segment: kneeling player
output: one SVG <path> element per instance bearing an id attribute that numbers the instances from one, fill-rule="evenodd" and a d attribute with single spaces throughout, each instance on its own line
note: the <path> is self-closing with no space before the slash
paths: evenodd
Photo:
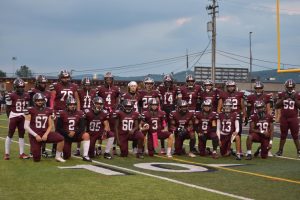
<path id="1" fill-rule="evenodd" d="M 89 157 L 93 158 L 95 155 L 95 145 L 97 140 L 99 139 L 103 140 L 107 138 L 108 138 L 104 155 L 104 158 L 109 159 L 113 158 L 112 157 L 110 153 L 114 140 L 114 136 L 113 132 L 110 131 L 109 120 L 109 113 L 105 110 L 104 109 L 104 102 L 102 98 L 100 97 L 94 97 L 93 102 L 92 100 L 93 106 L 92 110 L 87 112 L 86 114 L 87 126 L 87 132 L 89 133 L 90 137 Z"/>
<path id="2" fill-rule="evenodd" d="M 199 140 L 198 149 L 199 147 L 200 156 L 205 156 L 206 144 L 207 140 L 210 139 L 212 140 L 213 149 L 212 156 L 214 158 L 218 158 L 217 152 L 217 148 L 219 143 L 219 139 L 216 133 L 217 119 L 217 113 L 212 111 L 212 102 L 209 98 L 202 103 L 202 112 L 196 112 L 195 115 L 196 120 L 195 125 Z"/>
<path id="3" fill-rule="evenodd" d="M 46 107 L 46 99 L 44 95 L 40 93 L 36 93 L 33 97 L 34 107 L 29 108 L 25 116 L 25 122 L 24 127 L 29 133 L 29 138 L 31 147 L 31 151 L 33 156 L 33 160 L 36 162 L 40 161 L 41 157 L 41 152 L 42 144 L 49 143 L 57 143 L 57 146 L 55 159 L 60 162 L 66 162 L 61 156 L 63 150 L 64 142 L 64 138 L 60 134 L 55 132 L 51 132 L 53 121 L 52 117 L 53 113 L 52 109 Z"/>
<path id="4" fill-rule="evenodd" d="M 71 153 L 72 143 L 75 142 L 79 142 L 83 141 L 83 158 L 82 156 L 83 161 L 87 161 L 91 162 L 91 160 L 88 155 L 89 148 L 90 144 L 90 139 L 89 134 L 84 131 L 85 129 L 85 122 L 84 115 L 82 111 L 76 111 L 77 102 L 73 97 L 69 97 L 66 102 L 67 107 L 66 110 L 59 112 L 59 115 L 57 119 L 57 126 L 56 130 L 65 138 L 65 142 L 63 152 L 64 159 L 68 159 L 71 157 Z"/>
<path id="5" fill-rule="evenodd" d="M 139 113 L 134 111 L 133 110 L 133 104 L 131 100 L 125 99 L 123 102 L 123 106 L 122 110 L 116 111 L 115 122 L 115 132 L 117 140 L 117 142 L 120 147 L 121 153 L 121 157 L 127 157 L 128 155 L 128 141 L 137 141 L 138 147 L 138 151 L 136 155 L 137 158 L 143 158 L 143 154 L 142 152 L 144 140 L 144 134 L 138 130 L 139 128 Z"/>
<path id="6" fill-rule="evenodd" d="M 236 112 L 231 112 L 232 110 L 232 104 L 231 100 L 227 99 L 229 100 L 225 100 L 223 107 L 223 112 L 219 114 L 219 118 L 217 121 L 217 134 L 219 138 L 220 142 L 220 152 L 222 156 L 229 156 L 230 154 L 231 143 L 235 140 L 236 144 L 236 160 L 241 160 L 240 136 L 238 135 L 239 129 L 239 116 Z"/>
<path id="7" fill-rule="evenodd" d="M 148 145 L 148 152 L 149 156 L 153 156 L 154 154 L 154 142 L 158 143 L 158 141 L 154 141 L 154 140 L 161 139 L 168 139 L 168 142 L 167 157 L 171 158 L 172 156 L 171 151 L 173 143 L 173 134 L 171 134 L 168 130 L 168 128 L 165 120 L 166 118 L 166 113 L 163 111 L 159 111 L 158 108 L 158 101 L 155 99 L 151 99 L 149 103 L 149 111 L 146 111 L 142 113 L 143 120 L 141 123 L 141 130 L 144 131 L 148 131 L 147 137 L 148 141 L 147 143 Z M 156 136 L 154 135 L 157 134 Z"/>
<path id="8" fill-rule="evenodd" d="M 257 142 L 261 143 L 261 157 L 263 158 L 267 158 L 268 156 L 268 150 L 269 144 L 272 144 L 272 141 L 269 139 L 272 138 L 274 126 L 273 128 L 273 117 L 265 112 L 265 105 L 263 101 L 259 101 L 255 103 L 256 114 L 255 112 L 251 117 L 250 122 L 250 126 L 249 135 L 247 138 L 247 155 L 246 160 L 251 160 L 252 156 L 251 151 L 253 142 Z"/>

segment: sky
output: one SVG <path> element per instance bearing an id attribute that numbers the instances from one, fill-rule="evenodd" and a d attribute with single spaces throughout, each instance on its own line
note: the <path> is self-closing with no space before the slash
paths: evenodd
<path id="1" fill-rule="evenodd" d="M 211 33 L 207 31 L 207 23 L 212 19 L 205 8 L 212 2 L 208 0 L 109 0 L 45 0 L 41 1 L 33 0 L 1 0 L 0 5 L 0 69 L 10 76 L 22 65 L 28 66 L 34 73 L 55 76 L 64 68 L 76 74 L 103 74 L 108 71 L 119 76 L 129 76 L 153 74 L 174 73 L 185 70 L 187 65 L 185 54 L 189 55 L 189 68 L 193 70 L 193 66 L 211 66 Z M 216 67 L 238 67 L 249 68 L 250 36 L 251 31 L 251 46 L 253 58 L 253 71 L 276 69 L 277 63 L 276 0 L 218 0 L 219 10 L 217 17 L 217 44 Z M 280 0 L 281 37 L 281 61 L 285 68 L 300 68 L 300 0 Z"/>

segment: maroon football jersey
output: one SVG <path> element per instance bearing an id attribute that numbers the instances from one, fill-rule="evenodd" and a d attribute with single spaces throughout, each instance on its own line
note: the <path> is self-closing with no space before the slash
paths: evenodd
<path id="1" fill-rule="evenodd" d="M 218 102 L 219 96 L 219 90 L 215 89 L 213 90 L 208 92 L 206 91 L 201 92 L 200 95 L 200 99 L 202 102 L 209 99 L 210 101 L 211 99 L 212 105 L 212 109 L 213 111 L 217 111 Z"/>
<path id="2" fill-rule="evenodd" d="M 147 111 L 149 106 L 148 105 L 148 104 L 150 100 L 155 98 L 159 99 L 159 92 L 157 90 L 153 90 L 149 92 L 148 92 L 144 90 L 143 90 L 139 92 L 139 102 L 143 103 L 142 104 L 142 112 Z"/>
<path id="3" fill-rule="evenodd" d="M 255 93 L 250 95 L 247 98 L 247 105 L 251 107 L 251 114 L 254 114 L 255 112 L 255 103 L 259 101 L 263 101 L 266 104 L 270 103 L 272 98 L 272 96 L 267 94 L 264 94 L 264 93 L 260 95 L 256 95 Z"/>
<path id="4" fill-rule="evenodd" d="M 59 117 L 61 118 L 63 125 L 63 129 L 68 132 L 73 131 L 75 131 L 76 132 L 78 127 L 80 127 L 80 121 L 83 117 L 84 119 L 84 115 L 82 111 L 78 111 L 70 112 L 64 110 L 59 112 Z"/>
<path id="5" fill-rule="evenodd" d="M 169 88 L 165 87 L 162 83 L 157 89 L 159 92 L 160 97 L 161 101 L 161 109 L 165 111 L 166 110 L 174 110 L 176 97 L 178 89 L 174 86 L 173 86 Z"/>
<path id="6" fill-rule="evenodd" d="M 50 117 L 53 113 L 53 110 L 49 108 L 47 108 L 39 109 L 35 107 L 31 107 L 27 110 L 29 111 L 25 114 L 30 114 L 31 116 L 30 124 L 30 128 L 39 135 L 41 136 L 47 131 L 48 127 L 49 115 Z"/>
<path id="7" fill-rule="evenodd" d="M 138 92 L 134 94 L 128 92 L 124 94 L 121 96 L 122 101 L 126 99 L 129 100 L 131 100 L 134 106 L 134 111 L 139 112 L 138 108 L 138 104 L 139 94 Z"/>
<path id="8" fill-rule="evenodd" d="M 47 90 L 43 91 L 38 90 L 40 89 L 35 88 L 31 88 L 28 92 L 30 96 L 31 100 L 29 101 L 31 102 L 30 105 L 33 106 L 34 106 L 33 97 L 36 93 L 40 93 L 44 95 L 46 99 L 46 106 L 49 107 L 50 105 L 51 92 Z"/>
<path id="9" fill-rule="evenodd" d="M 80 109 L 86 113 L 92 108 L 92 101 L 96 95 L 96 90 L 94 89 L 87 90 L 83 89 L 79 89 L 78 92 L 80 103 Z"/>
<path id="10" fill-rule="evenodd" d="M 241 101 L 242 101 L 244 97 L 244 93 L 242 92 L 237 92 L 237 91 L 232 93 L 226 92 L 222 92 L 220 93 L 220 97 L 223 101 L 223 103 L 224 103 L 226 99 L 230 99 L 232 103 L 232 112 L 242 113 L 240 112 L 242 112 Z"/>
<path id="11" fill-rule="evenodd" d="M 268 132 L 270 127 L 274 120 L 273 121 L 273 116 L 268 114 L 266 114 L 261 120 L 257 114 L 253 114 L 253 116 L 252 114 L 249 122 L 254 122 L 255 127 L 253 128 L 260 130 L 261 132 L 264 131 Z"/>
<path id="12" fill-rule="evenodd" d="M 212 122 L 217 120 L 218 118 L 218 114 L 215 112 L 211 112 L 208 114 L 203 113 L 205 112 L 196 112 L 195 115 L 195 119 L 199 120 L 197 126 L 199 126 L 200 133 L 203 133 L 206 134 L 216 130 L 212 127 Z"/>
<path id="13" fill-rule="evenodd" d="M 60 84 L 62 83 L 56 82 L 58 83 L 53 83 L 53 84 L 49 86 L 50 91 L 56 91 L 56 96 L 54 102 L 54 110 L 64 110 L 66 107 L 66 100 L 71 96 L 75 98 L 75 93 L 76 93 L 78 89 L 77 85 L 73 83 L 69 83 L 66 85 Z"/>
<path id="14" fill-rule="evenodd" d="M 97 114 L 96 114 L 92 111 L 87 112 L 86 114 L 86 118 L 87 124 L 86 123 L 87 131 L 91 134 L 96 134 L 104 131 L 104 126 L 103 122 L 107 120 L 108 122 L 109 118 L 109 113 L 107 111 L 103 110 L 104 111 L 101 111 Z"/>
<path id="15" fill-rule="evenodd" d="M 190 110 L 196 110 L 196 108 L 197 102 L 200 97 L 201 87 L 199 85 L 195 85 L 193 88 L 189 88 L 186 86 L 181 86 L 179 90 L 179 93 L 182 95 L 182 99 L 186 101 L 187 101 L 188 105 L 189 105 L 188 108 Z"/>
<path id="16" fill-rule="evenodd" d="M 163 111 L 158 111 L 153 114 L 153 112 L 149 111 L 144 111 L 142 115 L 143 120 L 150 125 L 149 131 L 152 132 L 158 131 L 159 130 L 163 130 L 166 125 L 166 113 Z"/>
<path id="17" fill-rule="evenodd" d="M 237 112 L 232 112 L 227 115 L 224 113 L 219 113 L 219 119 L 221 123 L 221 129 L 220 129 L 224 135 L 228 135 L 233 133 L 236 130 L 235 123 L 236 120 L 239 120 L 239 114 L 235 113 Z"/>
<path id="18" fill-rule="evenodd" d="M 286 92 L 279 92 L 278 95 L 278 99 L 284 99 L 283 102 L 283 106 L 281 108 L 281 117 L 286 118 L 297 118 L 298 116 L 298 109 L 296 105 L 295 100 L 288 98 L 287 99 L 288 95 Z M 298 99 L 296 100 L 300 101 L 300 93 L 295 93 L 295 99 Z"/>
<path id="19" fill-rule="evenodd" d="M 182 127 L 186 129 L 187 129 L 191 120 L 193 121 L 194 116 L 192 112 L 188 111 L 183 115 L 178 111 L 172 111 L 170 115 L 170 120 L 174 120 L 175 121 L 175 125 L 177 128 Z"/>
<path id="20" fill-rule="evenodd" d="M 104 107 L 110 111 L 116 108 L 117 100 L 120 95 L 120 88 L 116 86 L 108 87 L 103 86 L 99 86 L 97 89 L 97 95 L 104 99 Z"/>
<path id="21" fill-rule="evenodd" d="M 22 95 L 21 96 L 16 93 L 17 92 L 12 92 L 6 96 L 6 105 L 11 106 L 11 112 L 16 113 L 24 113 L 29 105 L 30 99 L 30 95 L 27 93 L 25 93 Z"/>
<path id="22" fill-rule="evenodd" d="M 135 124 L 135 121 L 139 119 L 139 113 L 137 112 L 126 113 L 120 110 L 119 110 L 115 112 L 115 116 L 119 121 L 119 128 L 118 126 L 119 134 L 121 135 L 128 134 L 128 131 L 131 131 L 133 128 Z"/>

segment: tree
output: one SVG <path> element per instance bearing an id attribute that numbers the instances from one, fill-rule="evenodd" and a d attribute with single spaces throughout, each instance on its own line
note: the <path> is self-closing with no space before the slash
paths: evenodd
<path id="1" fill-rule="evenodd" d="M 6 73 L 1 70 L 0 71 L 0 77 L 6 77 Z"/>
<path id="2" fill-rule="evenodd" d="M 32 77 L 33 75 L 32 71 L 25 65 L 24 65 L 20 67 L 21 68 L 17 70 L 15 74 L 20 77 Z"/>

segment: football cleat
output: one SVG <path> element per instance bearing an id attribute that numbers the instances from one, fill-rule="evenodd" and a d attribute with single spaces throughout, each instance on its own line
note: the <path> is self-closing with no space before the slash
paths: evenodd
<path id="1" fill-rule="evenodd" d="M 236 160 L 242 160 L 241 155 L 240 154 L 236 154 Z"/>
<path id="2" fill-rule="evenodd" d="M 167 153 L 166 152 L 164 148 L 161 148 L 160 153 L 161 154 L 163 155 Z"/>
<path id="3" fill-rule="evenodd" d="M 29 155 L 30 158 L 34 157 L 33 156 L 32 152 L 30 152 Z"/>
<path id="4" fill-rule="evenodd" d="M 107 159 L 112 159 L 112 157 L 110 153 L 104 153 L 104 158 Z"/>
<path id="5" fill-rule="evenodd" d="M 297 151 L 298 158 L 300 158 L 300 150 Z"/>
<path id="6" fill-rule="evenodd" d="M 143 153 L 137 153 L 136 156 L 136 158 L 143 159 L 144 159 L 144 157 Z"/>
<path id="7" fill-rule="evenodd" d="M 260 154 L 261 148 L 259 147 L 254 154 L 254 157 L 256 157 Z"/>
<path id="8" fill-rule="evenodd" d="M 199 155 L 199 153 L 196 148 L 194 148 L 190 151 L 194 154 L 197 155 Z"/>
<path id="9" fill-rule="evenodd" d="M 98 156 L 102 155 L 102 151 L 101 146 L 98 146 L 96 152 L 97 157 Z"/>
<path id="10" fill-rule="evenodd" d="M 73 155 L 76 156 L 80 156 L 80 150 L 78 148 Z"/>
<path id="11" fill-rule="evenodd" d="M 252 155 L 251 154 L 247 154 L 246 159 L 247 160 L 252 160 Z"/>
<path id="12" fill-rule="evenodd" d="M 113 155 L 117 155 L 117 152 L 116 147 L 113 147 L 112 153 Z"/>
<path id="13" fill-rule="evenodd" d="M 192 158 L 195 158 L 196 156 L 193 152 L 189 152 L 188 156 Z"/>
<path id="14" fill-rule="evenodd" d="M 58 162 L 65 162 L 67 161 L 62 158 L 62 157 L 58 156 L 60 157 L 55 157 L 55 160 Z"/>
<path id="15" fill-rule="evenodd" d="M 43 151 L 42 153 L 42 157 L 47 158 L 49 157 L 49 155 L 47 151 Z"/>
<path id="16" fill-rule="evenodd" d="M 237 156 L 236 152 L 231 148 L 230 150 L 230 154 L 233 156 Z"/>
<path id="17" fill-rule="evenodd" d="M 271 151 L 269 149 L 268 154 L 269 157 L 273 157 L 273 155 Z"/>
<path id="18" fill-rule="evenodd" d="M 10 160 L 10 158 L 9 154 L 5 154 L 4 156 L 4 160 Z"/>
<path id="19" fill-rule="evenodd" d="M 30 157 L 24 153 L 23 153 L 19 155 L 19 158 L 22 159 L 29 159 Z"/>
<path id="20" fill-rule="evenodd" d="M 212 153 L 209 147 L 208 146 L 205 150 L 207 155 L 212 155 Z"/>
<path id="21" fill-rule="evenodd" d="M 89 156 L 85 156 L 81 158 L 83 159 L 81 160 L 88 162 L 92 162 L 92 160 Z"/>
<path id="22" fill-rule="evenodd" d="M 282 150 L 278 150 L 275 154 L 275 156 L 282 156 L 283 152 Z"/>
<path id="23" fill-rule="evenodd" d="M 216 152 L 213 152 L 211 155 L 213 159 L 218 159 L 219 156 L 218 155 Z"/>

